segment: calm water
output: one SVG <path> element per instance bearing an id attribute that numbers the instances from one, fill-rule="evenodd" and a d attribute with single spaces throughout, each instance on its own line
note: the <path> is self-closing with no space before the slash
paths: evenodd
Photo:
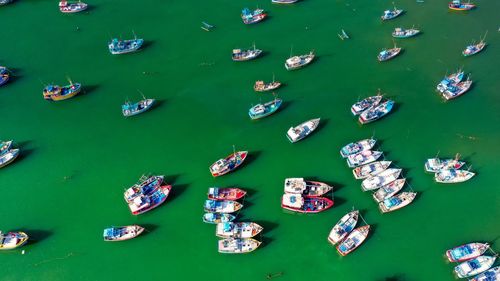
<path id="1" fill-rule="evenodd" d="M 453 280 L 451 264 L 444 262 L 444 250 L 469 241 L 490 241 L 500 251 L 498 155 L 500 134 L 499 64 L 500 60 L 499 1 L 478 1 L 479 8 L 468 13 L 449 12 L 446 0 L 420 2 L 406 0 L 395 3 L 407 11 L 401 18 L 382 23 L 379 18 L 383 10 L 392 7 L 391 1 L 360 1 L 304 0 L 292 6 L 271 5 L 270 1 L 176 1 L 146 0 L 96 1 L 89 13 L 70 15 L 59 14 L 55 0 L 21 0 L 0 9 L 4 26 L 1 30 L 0 63 L 12 69 L 17 77 L 0 89 L 1 139 L 16 139 L 23 153 L 16 162 L 0 171 L 2 230 L 24 230 L 32 236 L 32 242 L 20 250 L 0 253 L 0 280 L 235 280 L 264 280 L 267 273 L 283 272 L 282 280 Z M 337 152 L 343 144 L 374 135 L 380 142 L 379 148 L 400 167 L 419 196 L 410 207 L 382 216 L 368 193 L 364 193 Z M 201 223 L 202 205 L 208 186 L 223 186 L 240 186 L 251 191 L 241 215 L 242 220 L 253 220 L 265 226 L 262 249 L 247 255 L 218 255 L 214 226 Z M 335 187 L 336 207 L 314 216 L 285 213 L 279 206 L 284 177 L 303 177 L 331 182 Z M 144 173 L 165 174 L 175 190 L 164 206 L 138 217 L 130 215 L 121 193 Z M 364 244 L 352 254 L 342 259 L 326 239 L 331 226 L 355 205 L 374 230 Z M 478 175 L 466 184 L 439 186 L 423 169 L 424 160 L 438 153 L 449 158 L 459 151 Z M 360 97 L 376 94 L 378 87 L 398 104 L 394 111 L 383 120 L 361 127 L 349 112 L 349 107 Z M 253 122 L 246 116 L 249 106 L 273 98 L 270 94 L 255 94 L 251 87 L 256 79 L 272 80 L 272 74 L 287 85 L 276 92 L 287 103 L 275 116 Z M 445 104 L 433 89 L 443 75 L 462 66 L 472 75 L 473 89 L 464 96 Z M 250 150 L 251 158 L 239 171 L 214 180 L 209 173 L 208 165 L 231 152 L 233 143 L 240 150 Z M 65 84 L 66 75 L 86 86 L 86 94 L 55 104 L 43 100 L 41 91 L 45 83 Z M 382 48 L 392 46 L 391 32 L 396 26 L 421 28 L 424 33 L 415 38 L 397 41 L 405 53 L 386 63 L 379 63 L 375 57 Z M 121 243 L 103 243 L 101 230 L 110 225 L 142 224 L 151 231 L 137 239 Z M 132 37 L 132 30 L 148 42 L 140 53 L 111 57 L 105 44 L 113 36 Z M 127 98 L 135 101 L 141 97 L 137 90 L 160 100 L 159 106 L 143 115 L 127 119 L 121 117 L 120 106 Z M 322 127 L 304 142 L 290 144 L 284 134 L 290 126 L 315 117 L 322 117 Z M 319 58 L 306 69 L 288 73 L 283 66 L 292 45 L 294 55 L 314 49 Z M 254 43 L 265 51 L 265 56 L 249 63 L 233 63 L 230 58 L 232 48 L 248 48 Z M 244 26 L 239 17 L 240 9 L 258 6 L 269 11 L 269 20 L 254 26 Z M 460 51 L 474 39 L 478 40 L 488 30 L 488 47 L 479 55 L 463 59 Z M 204 32 L 199 28 L 201 20 L 217 26 L 213 32 Z M 341 42 L 336 35 L 343 28 L 353 39 Z"/>

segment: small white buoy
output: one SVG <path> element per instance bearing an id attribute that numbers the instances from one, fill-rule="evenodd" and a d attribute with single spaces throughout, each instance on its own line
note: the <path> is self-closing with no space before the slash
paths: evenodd
<path id="1" fill-rule="evenodd" d="M 22 250 L 21 254 L 22 253 L 23 256 L 25 254 L 25 250 Z"/>

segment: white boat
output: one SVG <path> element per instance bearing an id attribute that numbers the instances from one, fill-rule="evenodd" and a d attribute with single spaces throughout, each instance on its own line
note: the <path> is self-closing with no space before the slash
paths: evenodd
<path id="1" fill-rule="evenodd" d="M 404 179 L 398 179 L 380 188 L 375 192 L 373 193 L 373 197 L 376 202 L 379 203 L 391 197 L 401 190 L 403 187 L 405 183 L 406 179 L 402 178 Z"/>
<path id="2" fill-rule="evenodd" d="M 453 269 L 458 278 L 465 278 L 473 276 L 483 272 L 489 269 L 494 263 L 496 259 L 496 256 L 481 256 L 464 262 L 458 265 Z"/>
<path id="3" fill-rule="evenodd" d="M 258 49 L 257 50 L 254 43 L 253 48 L 253 49 L 244 50 L 240 49 L 233 49 L 232 54 L 232 60 L 235 61 L 246 61 L 251 60 L 256 58 L 262 54 L 262 50 Z"/>
<path id="4" fill-rule="evenodd" d="M 364 179 L 371 176 L 374 176 L 381 172 L 385 170 L 390 166 L 392 162 L 390 161 L 377 161 L 357 167 L 353 170 L 353 174 L 356 179 Z"/>
<path id="5" fill-rule="evenodd" d="M 7 166 L 9 164 L 15 160 L 19 155 L 19 149 L 11 149 L 7 152 L 4 152 L 4 153 L 0 155 L 0 168 Z"/>
<path id="6" fill-rule="evenodd" d="M 260 233 L 263 229 L 263 227 L 256 223 L 252 222 L 227 222 L 223 223 L 218 223 L 216 227 L 216 236 L 223 238 L 251 238 L 255 236 Z"/>
<path id="7" fill-rule="evenodd" d="M 366 225 L 357 228 L 352 231 L 340 244 L 336 247 L 338 252 L 343 256 L 344 256 L 350 253 L 360 246 L 368 236 L 370 228 L 370 225 Z"/>
<path id="8" fill-rule="evenodd" d="M 301 194 L 307 196 L 321 196 L 327 193 L 333 189 L 333 187 L 326 184 L 326 183 L 314 181 L 305 181 L 304 178 L 286 178 L 284 185 L 284 192 L 294 194 Z"/>
<path id="9" fill-rule="evenodd" d="M 305 55 L 295 56 L 288 58 L 285 62 L 285 68 L 288 70 L 293 70 L 301 68 L 311 63 L 315 56 L 314 52 L 312 50 L 310 53 Z"/>
<path id="10" fill-rule="evenodd" d="M 230 238 L 228 239 L 219 240 L 218 243 L 218 249 L 219 253 L 228 253 L 235 254 L 248 253 L 253 251 L 259 247 L 261 243 L 261 242 L 256 240 L 252 238 L 239 239 Z"/>
<path id="11" fill-rule="evenodd" d="M 464 182 L 472 178 L 475 174 L 475 173 L 465 170 L 451 169 L 447 169 L 449 170 L 442 170 L 436 173 L 435 176 L 435 181 L 441 183 L 457 183 Z"/>
<path id="12" fill-rule="evenodd" d="M 449 159 L 431 158 L 427 159 L 426 163 L 425 164 L 425 170 L 428 172 L 436 173 L 442 170 L 453 169 L 460 169 L 466 163 L 463 161 L 459 161 L 458 158 L 458 154 L 457 157 L 453 159 Z"/>
<path id="13" fill-rule="evenodd" d="M 469 280 L 470 281 L 495 281 L 500 280 L 500 266 L 496 266 L 496 267 L 490 269 L 484 272 Z"/>
<path id="14" fill-rule="evenodd" d="M 28 240 L 29 238 L 27 234 L 23 232 L 12 232 L 4 233 L 0 231 L 0 250 L 9 250 L 14 249 L 20 247 L 25 244 Z"/>
<path id="15" fill-rule="evenodd" d="M 376 161 L 378 158 L 382 156 L 382 152 L 380 151 L 375 151 L 367 150 L 356 154 L 350 155 L 346 158 L 347 163 L 350 168 L 353 168 L 366 164 Z"/>
<path id="16" fill-rule="evenodd" d="M 359 115 L 366 110 L 373 107 L 377 106 L 381 101 L 383 97 L 379 90 L 378 94 L 375 96 L 371 96 L 357 102 L 351 106 L 351 113 L 356 116 Z"/>
<path id="17" fill-rule="evenodd" d="M 469 90 L 472 84 L 472 80 L 468 80 L 470 79 L 468 77 L 467 80 L 456 84 L 450 85 L 447 87 L 445 91 L 441 93 L 443 97 L 447 100 L 449 100 L 453 99 L 462 95 Z"/>
<path id="18" fill-rule="evenodd" d="M 396 180 L 399 176 L 402 170 L 403 169 L 390 168 L 372 177 L 371 177 L 364 179 L 361 185 L 363 191 L 375 190 Z"/>
<path id="19" fill-rule="evenodd" d="M 320 120 L 320 118 L 315 118 L 317 119 L 312 119 L 305 122 L 295 127 L 291 127 L 287 132 L 287 136 L 289 140 L 293 143 L 294 143 L 301 140 L 306 137 L 316 129 L 319 124 Z"/>
<path id="20" fill-rule="evenodd" d="M 383 201 L 379 203 L 379 208 L 383 214 L 384 213 L 385 213 L 397 210 L 406 206 L 411 203 L 414 199 L 417 193 L 411 192 L 402 192 L 402 193 L 386 199 Z"/>
<path id="21" fill-rule="evenodd" d="M 333 245 L 337 244 L 339 242 L 344 238 L 353 230 L 356 225 L 358 220 L 359 212 L 358 210 L 355 210 L 348 213 L 341 218 L 335 225 L 330 232 L 328 237 L 328 241 Z"/>
<path id="22" fill-rule="evenodd" d="M 346 144 L 340 151 L 340 153 L 343 158 L 345 158 L 350 155 L 358 153 L 362 151 L 368 150 L 372 149 L 375 144 L 376 144 L 376 140 L 374 139 L 365 139 L 357 142 Z"/>

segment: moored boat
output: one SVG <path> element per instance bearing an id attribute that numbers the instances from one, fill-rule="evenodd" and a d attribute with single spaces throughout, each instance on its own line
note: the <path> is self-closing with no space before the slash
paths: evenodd
<path id="1" fill-rule="evenodd" d="M 320 118 L 315 118 L 317 119 L 312 119 L 302 123 L 294 127 L 291 127 L 287 132 L 287 136 L 290 141 L 290 142 L 294 143 L 303 139 L 313 132 L 318 126 L 320 121 Z"/>
<path id="2" fill-rule="evenodd" d="M 218 241 L 218 252 L 221 253 L 239 254 L 252 252 L 260 246 L 262 242 L 256 240 L 252 238 L 248 238 L 240 239 L 228 238 L 230 239 L 223 239 Z"/>
<path id="3" fill-rule="evenodd" d="M 167 198 L 169 194 L 172 187 L 170 184 L 165 186 L 161 186 L 149 195 L 141 195 L 137 197 L 131 202 L 128 204 L 131 211 L 133 215 L 141 214 L 151 210 L 157 207 L 163 203 Z"/>
<path id="4" fill-rule="evenodd" d="M 136 237 L 141 234 L 144 230 L 144 228 L 138 225 L 129 225 L 131 226 L 112 227 L 104 229 L 103 235 L 104 241 L 122 241 L 131 239 Z"/>
<path id="5" fill-rule="evenodd" d="M 14 249 L 20 247 L 26 243 L 28 241 L 29 237 L 26 233 L 22 232 L 12 232 L 4 233 L 0 231 L 0 250 L 9 250 Z"/>
<path id="6" fill-rule="evenodd" d="M 496 259 L 496 256 L 480 256 L 470 260 L 466 261 L 458 265 L 453 269 L 458 278 L 465 278 L 473 276 L 483 272 L 489 269 L 494 263 Z"/>
<path id="7" fill-rule="evenodd" d="M 377 120 L 388 114 L 392 109 L 394 105 L 394 101 L 390 100 L 388 100 L 384 102 L 363 112 L 359 117 L 358 120 L 361 124 L 366 124 Z"/>
<path id="8" fill-rule="evenodd" d="M 377 174 L 377 175 L 364 179 L 361 185 L 363 191 L 375 190 L 394 181 L 398 178 L 401 173 L 402 169 L 390 168 L 391 169 L 387 169 L 382 172 Z"/>
<path id="9" fill-rule="evenodd" d="M 448 86 L 453 85 L 455 85 L 463 80 L 465 74 L 463 70 L 459 69 L 456 73 L 453 73 L 447 76 L 442 80 L 438 84 L 436 88 L 438 91 L 442 93 L 447 90 Z"/>
<path id="10" fill-rule="evenodd" d="M 18 149 L 11 149 L 7 151 L 0 155 L 0 168 L 4 167 L 13 162 L 19 155 L 20 150 Z"/>
<path id="11" fill-rule="evenodd" d="M 70 79 L 70 85 L 65 86 L 51 85 L 46 86 L 43 90 L 43 93 L 44 99 L 52 101 L 59 101 L 68 99 L 73 97 L 79 93 L 80 93 L 81 89 L 82 88 L 80 83 L 73 83 Z"/>
<path id="12" fill-rule="evenodd" d="M 339 253 L 343 256 L 345 256 L 353 251 L 357 248 L 364 242 L 367 237 L 369 233 L 370 227 L 370 225 L 366 225 L 357 228 L 352 231 L 336 248 Z"/>
<path id="13" fill-rule="evenodd" d="M 351 110 L 352 114 L 356 116 L 360 114 L 366 110 L 372 107 L 376 106 L 381 102 L 382 98 L 382 96 L 379 90 L 379 93 L 375 96 L 371 96 L 364 99 L 352 105 Z"/>
<path id="14" fill-rule="evenodd" d="M 256 48 L 254 43 L 253 48 L 253 49 L 244 50 L 240 49 L 233 49 L 232 54 L 232 60 L 235 61 L 246 61 L 254 59 L 261 55 L 262 51 L 263 50 L 257 49 Z"/>
<path id="15" fill-rule="evenodd" d="M 216 229 L 216 236 L 223 238 L 251 238 L 259 234 L 264 228 L 258 224 L 254 222 L 226 222 L 217 224 Z"/>
<path id="16" fill-rule="evenodd" d="M 496 266 L 496 267 L 490 269 L 480 274 L 469 280 L 470 281 L 495 281 L 500 280 L 500 266 Z"/>
<path id="17" fill-rule="evenodd" d="M 475 44 L 468 45 L 463 51 L 462 54 L 466 57 L 471 56 L 478 53 L 482 51 L 486 45 L 486 44 L 482 39 L 479 43 Z"/>
<path id="18" fill-rule="evenodd" d="M 261 92 L 270 91 L 278 88 L 282 85 L 281 84 L 279 81 L 275 81 L 274 76 L 273 74 L 273 81 L 268 83 L 263 82 L 265 81 L 260 80 L 255 82 L 254 87 L 254 91 Z"/>
<path id="19" fill-rule="evenodd" d="M 376 161 L 381 155 L 382 157 L 382 152 L 380 151 L 375 151 L 367 150 L 357 153 L 358 154 L 349 155 L 346 160 L 349 167 L 353 168 L 366 164 Z"/>
<path id="20" fill-rule="evenodd" d="M 282 103 L 281 99 L 276 98 L 273 100 L 262 104 L 258 104 L 249 109 L 249 117 L 253 120 L 259 119 L 268 116 L 272 114 L 278 110 Z"/>
<path id="21" fill-rule="evenodd" d="M 394 48 L 388 49 L 384 49 L 379 53 L 377 57 L 380 62 L 386 61 L 391 59 L 397 56 L 401 51 L 403 49 L 395 46 Z"/>
<path id="22" fill-rule="evenodd" d="M 126 117 L 136 115 L 144 112 L 150 109 L 154 105 L 155 101 L 155 99 L 148 99 L 144 98 L 144 99 L 139 101 L 135 103 L 127 102 L 126 103 L 122 105 L 122 114 Z"/>
<path id="23" fill-rule="evenodd" d="M 377 161 L 375 162 L 370 163 L 360 166 L 359 166 L 353 169 L 353 174 L 356 179 L 364 179 L 371 176 L 374 176 L 381 172 L 385 170 L 390 166 L 392 162 L 390 161 Z"/>
<path id="24" fill-rule="evenodd" d="M 125 190 L 124 194 L 124 198 L 127 203 L 131 203 L 134 199 L 143 195 L 148 196 L 155 192 L 162 184 L 164 179 L 163 174 L 158 176 L 142 176 L 137 183 L 132 186 L 126 190 Z"/>
<path id="25" fill-rule="evenodd" d="M 238 200 L 242 198 L 246 195 L 246 191 L 243 190 L 239 188 L 226 188 L 210 187 L 208 190 L 208 199 L 217 200 Z"/>
<path id="26" fill-rule="evenodd" d="M 455 183 L 464 182 L 472 178 L 475 174 L 475 173 L 466 170 L 452 169 L 448 169 L 446 170 L 442 170 L 436 173 L 435 176 L 435 181 L 439 183 Z"/>
<path id="27" fill-rule="evenodd" d="M 298 1 L 300 0 L 271 0 L 272 3 L 283 4 L 292 4 L 297 2 Z"/>
<path id="28" fill-rule="evenodd" d="M 215 177 L 224 175 L 234 170 L 240 166 L 245 160 L 248 154 L 248 151 L 234 151 L 234 152 L 225 158 L 224 159 L 220 159 L 218 160 L 209 167 L 211 174 Z"/>
<path id="29" fill-rule="evenodd" d="M 449 9 L 459 11 L 463 11 L 470 10 L 476 7 L 476 5 L 469 2 L 470 3 L 463 3 L 459 0 L 453 0 L 452 2 L 448 4 Z"/>
<path id="30" fill-rule="evenodd" d="M 381 17 L 382 20 L 388 20 L 393 19 L 397 17 L 403 13 L 403 10 L 401 9 L 397 9 L 395 6 L 393 10 L 385 10 L 382 16 Z"/>
<path id="31" fill-rule="evenodd" d="M 453 99 L 460 96 L 469 90 L 472 84 L 472 79 L 471 81 L 468 77 L 467 80 L 456 84 L 452 84 L 448 85 L 448 86 L 444 92 L 442 92 L 442 96 L 447 100 Z"/>
<path id="32" fill-rule="evenodd" d="M 6 67 L 0 66 L 0 86 L 1 86 L 8 82 L 10 78 L 10 73 L 8 69 Z"/>
<path id="33" fill-rule="evenodd" d="M 9 151 L 10 151 L 11 147 L 12 147 L 13 141 L 11 140 L 9 141 L 4 141 L 0 142 L 0 155 L 1 155 Z"/>
<path id="34" fill-rule="evenodd" d="M 335 225 L 330 232 L 328 237 L 328 241 L 333 245 L 337 244 L 339 242 L 343 239 L 353 230 L 356 225 L 358 220 L 359 212 L 358 210 L 355 210 L 348 213 L 341 218 Z"/>
<path id="35" fill-rule="evenodd" d="M 217 224 L 219 223 L 230 222 L 237 218 L 233 215 L 232 214 L 220 213 L 205 213 L 202 218 L 205 223 Z"/>
<path id="36" fill-rule="evenodd" d="M 68 3 L 68 1 L 64 0 L 63 0 L 59 2 L 59 8 L 62 13 L 75 13 L 83 11 L 87 9 L 88 7 L 89 6 L 85 3 L 81 2 L 82 1 Z"/>
<path id="37" fill-rule="evenodd" d="M 412 202 L 416 196 L 417 193 L 413 192 L 403 192 L 399 194 L 398 194 L 386 199 L 379 203 L 379 208 L 383 214 L 384 213 L 391 212 L 397 210 L 406 206 Z"/>
<path id="38" fill-rule="evenodd" d="M 340 151 L 341 156 L 344 158 L 349 157 L 347 156 L 352 155 L 360 152 L 363 151 L 372 149 L 375 144 L 376 144 L 376 140 L 372 138 L 370 139 L 366 139 L 351 143 L 348 144 L 343 147 Z"/>
<path id="39" fill-rule="evenodd" d="M 218 201 L 209 199 L 205 201 L 204 208 L 205 212 L 222 213 L 232 213 L 237 211 L 241 209 L 243 206 L 242 204 L 236 201 L 230 200 Z"/>
<path id="40" fill-rule="evenodd" d="M 284 192 L 292 194 L 300 194 L 305 196 L 314 197 L 321 196 L 327 193 L 333 189 L 333 187 L 321 182 L 313 181 L 306 181 L 302 178 L 286 178 L 284 185 Z"/>
<path id="41" fill-rule="evenodd" d="M 402 179 L 397 179 L 393 181 L 388 184 L 383 186 L 373 193 L 373 197 L 376 202 L 379 203 L 384 201 L 384 200 L 389 198 L 393 196 L 400 191 L 403 187 L 405 183 L 406 179 L 404 178 Z"/>
<path id="42" fill-rule="evenodd" d="M 457 154 L 456 158 L 451 159 L 429 158 L 426 162 L 424 166 L 425 166 L 425 171 L 434 173 L 438 172 L 442 170 L 453 169 L 460 169 L 466 163 L 463 161 L 459 161 L 459 155 Z"/>
<path id="43" fill-rule="evenodd" d="M 289 193 L 283 195 L 281 204 L 282 208 L 292 211 L 296 212 L 305 213 L 317 213 L 331 208 L 334 204 L 333 200 L 323 197 L 319 197 L 303 196 L 299 194 L 287 194 Z"/>
<path id="44" fill-rule="evenodd" d="M 253 11 L 247 8 L 244 8 L 242 11 L 241 17 L 243 21 L 244 24 L 251 24 L 259 22 L 265 19 L 267 15 L 264 11 L 263 9 L 257 9 Z"/>
<path id="45" fill-rule="evenodd" d="M 396 38 L 407 38 L 412 37 L 420 33 L 420 30 L 414 28 L 406 29 L 398 27 L 392 32 L 392 36 Z"/>
<path id="46" fill-rule="evenodd" d="M 446 251 L 446 256 L 450 262 L 461 262 L 481 256 L 484 253 L 489 249 L 490 245 L 487 243 L 480 243 L 475 242 L 466 244 L 450 249 Z"/>
<path id="47" fill-rule="evenodd" d="M 292 56 L 285 61 L 285 68 L 288 70 L 293 70 L 301 68 L 311 63 L 314 59 L 315 55 L 313 51 L 309 51 L 311 52 L 308 54 L 297 56 Z"/>
<path id="48" fill-rule="evenodd" d="M 8 4 L 13 2 L 13 0 L 0 0 L 0 6 Z"/>
<path id="49" fill-rule="evenodd" d="M 140 39 L 135 36 L 134 39 L 124 40 L 120 40 L 116 38 L 112 39 L 112 41 L 108 44 L 108 48 L 111 54 L 115 55 L 118 54 L 124 54 L 134 52 L 140 49 L 144 43 L 144 39 Z"/>

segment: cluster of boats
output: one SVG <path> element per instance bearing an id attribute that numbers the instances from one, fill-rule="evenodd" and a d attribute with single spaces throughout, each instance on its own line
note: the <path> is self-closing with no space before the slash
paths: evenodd
<path id="1" fill-rule="evenodd" d="M 482 255 L 491 247 L 488 243 L 484 243 L 472 242 L 447 250 L 445 255 L 450 262 L 457 262 L 461 263 L 454 267 L 454 274 L 459 278 L 467 278 L 474 277 L 468 280 L 471 281 L 491 281 L 500 280 L 500 266 L 492 267 L 496 261 L 497 255 L 491 256 Z"/>
<path id="2" fill-rule="evenodd" d="M 370 123 L 379 119 L 388 114 L 392 109 L 394 105 L 394 101 L 387 99 L 383 101 L 383 97 L 379 92 L 377 95 L 368 97 L 362 100 L 357 102 L 351 106 L 351 113 L 355 116 L 359 115 L 358 120 L 361 124 L 365 124 Z"/>
<path id="3" fill-rule="evenodd" d="M 130 210 L 133 215 L 138 215 L 149 211 L 161 205 L 166 200 L 170 193 L 172 186 L 168 184 L 163 184 L 164 177 L 163 175 L 157 176 L 153 175 L 151 176 L 142 176 L 139 181 L 124 192 L 124 198 L 129 207 Z"/>
<path id="4" fill-rule="evenodd" d="M 309 181 L 302 178 L 286 178 L 284 185 L 284 195 L 282 196 L 281 207 L 284 209 L 301 213 L 316 213 L 324 211 L 330 208 L 334 205 L 334 201 L 323 196 L 332 191 L 333 187 L 325 183 L 316 181 Z"/>
<path id="5" fill-rule="evenodd" d="M 472 178 L 476 174 L 470 171 L 461 169 L 466 163 L 459 160 L 459 153 L 453 158 L 443 159 L 435 157 L 427 159 L 424 166 L 426 171 L 431 173 L 435 173 L 435 181 L 439 183 L 457 183 L 464 182 Z"/>
<path id="6" fill-rule="evenodd" d="M 330 232 L 328 236 L 328 240 L 333 246 L 337 245 L 336 248 L 340 255 L 345 256 L 347 255 L 359 247 L 366 239 L 369 233 L 370 229 L 370 225 L 366 225 L 355 228 L 359 217 L 361 217 L 358 210 L 353 210 L 342 217 L 334 226 Z"/>
<path id="7" fill-rule="evenodd" d="M 277 111 L 282 104 L 282 100 L 277 98 L 274 93 L 272 94 L 276 97 L 272 100 L 264 103 L 260 103 L 254 106 L 249 109 L 249 117 L 253 120 L 263 118 L 268 116 L 272 114 Z M 265 92 L 275 90 L 281 86 L 280 82 L 275 80 L 273 74 L 273 80 L 267 83 L 261 80 L 256 81 L 254 85 L 254 91 L 259 92 Z"/>
<path id="8" fill-rule="evenodd" d="M 462 95 L 469 90 L 472 84 L 472 80 L 468 77 L 464 82 L 465 73 L 461 69 L 456 72 L 446 76 L 440 81 L 436 87 L 437 91 L 447 100 L 453 99 Z"/>
<path id="9" fill-rule="evenodd" d="M 13 148 L 13 141 L 11 140 L 9 141 L 4 141 L 0 142 L 0 168 L 4 167 L 11 163 L 19 156 L 20 150 L 17 148 Z"/>

